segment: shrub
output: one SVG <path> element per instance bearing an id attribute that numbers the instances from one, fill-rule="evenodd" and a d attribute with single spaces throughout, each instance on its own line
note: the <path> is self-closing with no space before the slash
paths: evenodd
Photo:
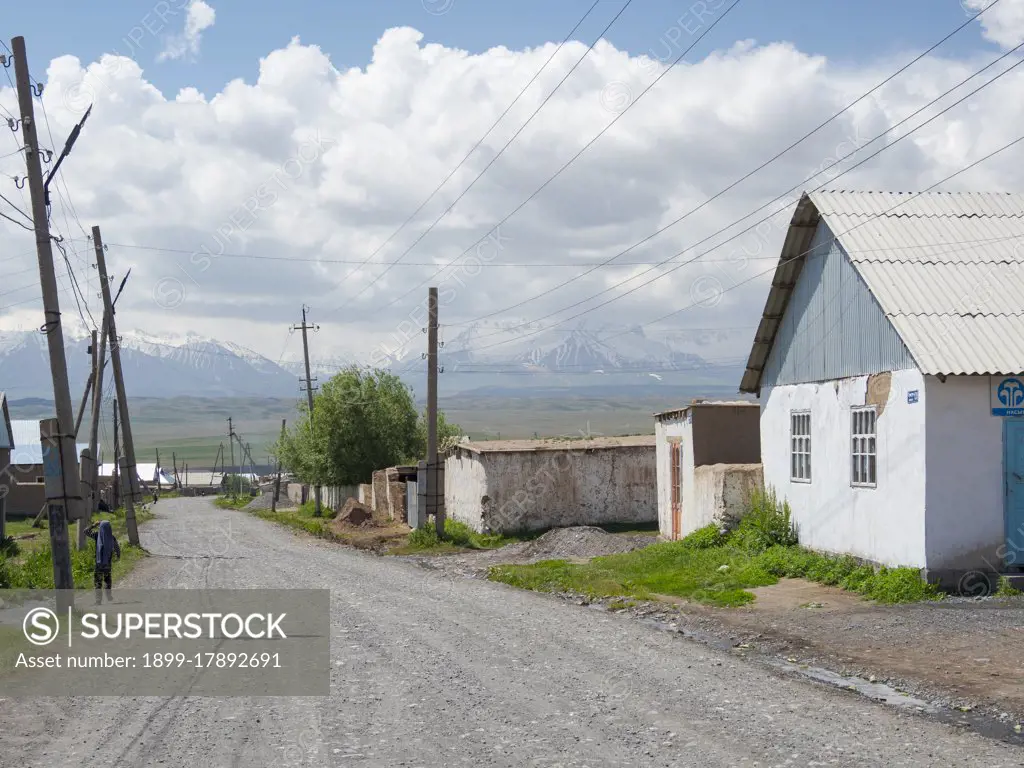
<path id="1" fill-rule="evenodd" d="M 0 540 L 0 558 L 5 557 L 16 557 L 19 553 L 20 549 L 15 539 L 11 536 L 7 536 Z"/>
<path id="2" fill-rule="evenodd" d="M 863 594 L 870 599 L 885 603 L 898 603 L 919 601 L 939 598 L 939 592 L 937 587 L 924 581 L 917 569 L 906 567 L 892 568 L 882 567 L 874 576 L 869 588 Z"/>
<path id="3" fill-rule="evenodd" d="M 475 539 L 477 535 L 466 523 L 448 518 L 444 522 L 444 526 L 445 540 L 459 547 L 472 547 L 475 543 Z"/>
<path id="4" fill-rule="evenodd" d="M 1013 587 L 1009 579 L 1005 576 L 1000 576 L 997 589 L 995 593 L 995 597 L 1016 597 L 1024 595 L 1024 592 Z"/>
<path id="5" fill-rule="evenodd" d="M 798 536 L 788 501 L 779 501 L 773 488 L 763 491 L 758 489 L 754 491 L 746 505 L 744 514 L 730 536 L 730 543 L 751 553 L 761 553 L 775 546 L 790 547 L 798 544 Z"/>
<path id="6" fill-rule="evenodd" d="M 429 524 L 422 528 L 413 529 L 410 534 L 408 541 L 411 546 L 422 548 L 427 548 L 436 546 L 440 543 L 435 526 Z"/>

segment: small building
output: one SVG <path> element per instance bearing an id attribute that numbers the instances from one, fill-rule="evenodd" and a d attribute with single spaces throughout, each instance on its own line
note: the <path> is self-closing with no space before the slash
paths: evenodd
<path id="1" fill-rule="evenodd" d="M 759 426 L 760 409 L 755 401 L 694 401 L 690 406 L 655 414 L 657 454 L 658 514 L 660 535 L 668 539 L 678 539 L 706 525 L 740 515 L 751 491 L 762 484 Z"/>
<path id="2" fill-rule="evenodd" d="M 445 509 L 448 517 L 466 523 L 479 532 L 504 533 L 561 527 L 621 523 L 654 523 L 657 519 L 657 491 L 654 435 L 640 436 L 536 440 L 462 441 L 448 451 L 444 466 Z"/>
<path id="3" fill-rule="evenodd" d="M 7 500 L 14 482 L 10 464 L 11 454 L 16 447 L 5 393 L 0 392 L 0 467 L 4 468 L 0 476 L 0 540 L 6 536 L 6 524 Z"/>
<path id="4" fill-rule="evenodd" d="M 984 193 L 899 193 L 823 191 L 803 195 L 795 209 L 740 387 L 760 397 L 763 480 L 790 502 L 803 545 L 827 552 L 848 553 L 880 564 L 923 568 L 931 580 L 949 583 L 970 569 L 991 572 L 1021 570 L 1024 557 L 1024 194 Z"/>
<path id="5" fill-rule="evenodd" d="M 11 450 L 9 468 L 10 475 L 13 480 L 7 499 L 7 517 L 35 517 L 45 505 L 45 490 L 40 424 L 39 420 L 11 420 L 10 424 L 15 448 Z M 78 443 L 75 451 L 79 457 L 82 451 L 88 449 L 88 443 Z"/>

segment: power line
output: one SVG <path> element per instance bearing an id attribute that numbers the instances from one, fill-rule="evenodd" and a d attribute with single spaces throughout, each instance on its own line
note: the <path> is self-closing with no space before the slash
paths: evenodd
<path id="1" fill-rule="evenodd" d="M 30 232 L 34 232 L 33 228 L 7 215 L 0 211 L 0 217 L 1 217 L 13 223 Z"/>
<path id="2" fill-rule="evenodd" d="M 365 265 L 384 248 L 411 222 L 463 166 L 518 102 L 530 87 L 547 68 L 577 30 L 596 8 L 601 0 L 596 0 L 574 26 L 530 80 L 518 93 L 513 100 L 498 117 L 486 132 L 472 147 L 459 163 L 454 167 L 417 208 L 394 232 L 364 260 L 359 262 L 360 268 Z M 345 282 L 353 274 L 356 270 L 351 270 L 345 277 Z"/>
<path id="3" fill-rule="evenodd" d="M 490 229 L 487 235 L 479 239 L 455 258 L 432 275 L 403 294 L 382 307 L 376 314 L 387 309 L 403 300 L 452 266 L 473 249 L 482 243 L 496 230 L 512 218 L 558 177 L 592 146 L 655 86 L 709 33 L 742 1 L 735 0 L 728 8 L 695 38 L 693 42 L 634 99 L 585 145 L 563 165 L 536 190 L 514 209 Z M 388 268 L 364 288 L 354 299 L 374 284 L 402 258 L 403 254 L 396 261 L 389 264 Z"/>
<path id="4" fill-rule="evenodd" d="M 564 82 L 570 77 L 612 26 L 631 4 L 633 0 L 626 0 L 623 6 L 589 47 L 525 122 L 454 201 L 392 262 L 388 263 L 385 269 L 360 290 L 348 303 L 355 300 L 381 279 L 415 247 L 454 207 L 475 185 L 486 173 L 503 153 L 532 121 L 559 89 Z M 332 310 L 336 313 L 342 305 Z M 734 7 L 741 0 L 734 0 Z M 426 281 L 416 287 L 422 287 Z"/>
<path id="5" fill-rule="evenodd" d="M 936 182 L 920 192 L 916 193 L 886 210 L 866 217 L 859 223 L 839 234 L 833 234 L 831 241 L 833 243 L 858 228 L 885 215 L 982 163 L 1024 141 L 1024 134 L 1007 144 Z M 819 246 L 814 246 L 786 260 L 780 259 L 778 264 L 770 269 L 756 274 L 721 291 L 719 295 L 723 295 L 775 270 L 782 264 L 807 255 Z M 697 306 L 700 302 L 691 303 L 642 325 L 656 324 Z M 604 303 L 609 303 L 637 290 L 644 286 L 638 286 L 625 293 Z M 477 348 L 469 351 L 478 351 L 499 345 L 506 342 L 499 342 L 495 344 Z M 609 340 L 625 334 L 621 333 L 608 337 Z M 534 334 L 526 334 L 524 338 Z M 573 317 L 581 316 L 584 312 Z"/>
<path id="6" fill-rule="evenodd" d="M 691 216 L 784 156 L 903 73 L 926 56 L 930 54 L 977 19 L 1001 0 L 995 0 L 985 8 L 968 19 L 933 45 L 838 111 L 782 150 L 673 221 L 602 263 L 601 267 L 616 260 L 658 236 Z M 592 269 L 585 272 L 527 299 L 477 318 L 480 320 L 506 313 L 561 289 L 592 273 Z"/>
<path id="7" fill-rule="evenodd" d="M 344 264 L 355 264 L 360 262 L 352 260 L 340 259 L 310 258 L 248 254 L 219 253 L 217 258 L 228 258 L 305 263 Z M 567 262 L 503 262 L 481 263 L 481 267 L 531 268 L 540 267 L 563 268 L 573 268 L 604 263 L 589 261 L 571 261 Z M 142 245 L 135 245 L 119 243 L 108 243 L 112 247 L 117 247 L 147 251 L 192 254 L 191 250 Z M 623 262 L 614 266 L 620 267 L 639 266 L 648 266 L 657 262 Z M 403 266 L 437 267 L 436 262 L 405 262 Z"/>
<path id="8" fill-rule="evenodd" d="M 905 139 L 1024 63 L 1022 59 L 904 134 L 885 146 L 841 172 L 833 179 L 822 183 L 811 191 L 817 191 L 893 147 Z M 635 288 L 558 322 L 564 323 L 607 305 L 698 260 L 743 235 L 787 209 L 791 203 L 787 202 L 780 208 L 714 246 L 675 266 Z M 659 266 L 663 265 L 721 234 L 785 197 L 820 174 L 859 152 L 859 148 L 819 170 L 813 175 L 744 216 L 663 261 Z M 900 121 L 874 137 L 865 146 L 870 145 L 886 134 L 894 130 L 947 96 L 975 77 L 1024 46 L 1024 42 L 1007 52 Z M 528 325 L 539 322 L 586 303 L 620 287 L 657 268 L 653 267 L 570 305 L 519 326 Z"/>

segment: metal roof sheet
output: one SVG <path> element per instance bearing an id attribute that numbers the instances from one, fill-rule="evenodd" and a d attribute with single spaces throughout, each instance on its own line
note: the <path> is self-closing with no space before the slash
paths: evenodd
<path id="1" fill-rule="evenodd" d="M 810 244 L 809 232 L 823 219 L 901 337 L 923 374 L 1003 374 L 1024 372 L 1024 194 L 961 192 L 896 193 L 831 190 L 804 194 L 795 211 L 740 388 L 743 392 L 756 392 L 781 319 Z"/>
<path id="2" fill-rule="evenodd" d="M 18 465 L 42 464 L 42 447 L 40 439 L 40 431 L 39 420 L 10 420 L 15 447 L 11 454 L 11 463 Z M 78 455 L 89 447 L 88 443 L 77 443 L 76 450 Z"/>

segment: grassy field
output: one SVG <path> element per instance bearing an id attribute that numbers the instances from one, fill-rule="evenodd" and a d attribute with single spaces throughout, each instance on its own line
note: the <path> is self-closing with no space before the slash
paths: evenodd
<path id="1" fill-rule="evenodd" d="M 566 436 L 642 434 L 654 433 L 654 412 L 680 407 L 693 395 L 683 389 L 665 388 L 665 394 L 637 389 L 637 396 L 587 393 L 586 388 L 577 390 L 531 392 L 525 389 L 521 395 L 474 393 L 439 398 L 439 406 L 450 422 L 458 423 L 469 436 L 475 440 Z M 222 443 L 230 458 L 227 434 L 227 419 L 231 416 L 237 434 L 250 445 L 255 463 L 269 465 L 269 446 L 279 437 L 282 418 L 291 424 L 298 418 L 297 399 L 225 398 L 181 398 L 157 399 L 137 398 L 129 402 L 138 461 L 155 462 L 158 449 L 163 466 L 170 467 L 174 456 L 180 468 L 186 461 L 194 470 L 211 468 Z M 37 419 L 51 415 L 45 405 L 23 405 L 16 403 L 11 406 L 12 419 Z M 105 458 L 111 453 L 112 424 L 107 422 L 100 433 Z"/>

